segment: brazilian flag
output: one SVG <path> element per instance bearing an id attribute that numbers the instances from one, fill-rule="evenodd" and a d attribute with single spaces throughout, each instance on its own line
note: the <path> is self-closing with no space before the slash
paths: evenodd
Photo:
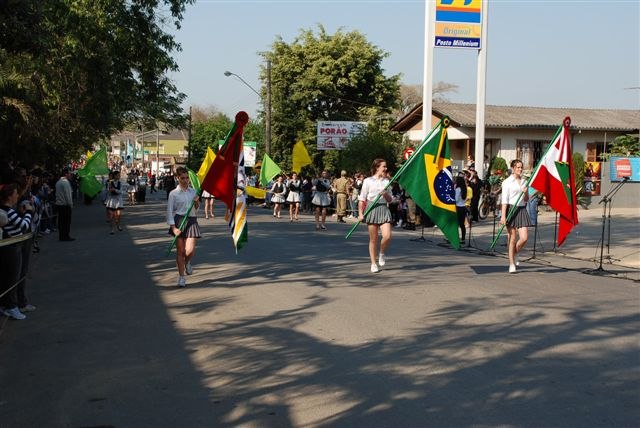
<path id="1" fill-rule="evenodd" d="M 460 245 L 456 210 L 454 185 L 451 165 L 449 144 L 447 134 L 449 120 L 446 116 L 429 134 L 409 159 L 395 179 L 411 196 L 415 202 L 432 220 L 440 229 L 454 248 L 459 249 Z"/>

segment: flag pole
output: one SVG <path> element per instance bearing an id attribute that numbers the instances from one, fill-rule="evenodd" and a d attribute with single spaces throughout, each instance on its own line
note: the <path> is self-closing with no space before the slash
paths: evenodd
<path id="1" fill-rule="evenodd" d="M 427 142 L 440 126 L 443 126 L 444 128 L 448 128 L 450 121 L 448 117 L 444 116 L 430 131 L 426 137 L 423 140 L 419 146 L 414 153 L 419 153 Z M 397 177 L 404 172 L 404 171 L 414 160 L 413 154 L 400 168 L 389 181 L 388 185 L 382 190 L 385 191 L 389 187 L 390 187 Z M 368 204 L 363 215 L 364 218 L 375 205 L 381 197 L 382 193 L 382 191 L 372 202 Z M 345 240 L 349 238 L 361 222 L 359 219 L 352 227 L 348 233 L 345 237 Z"/>
<path id="2" fill-rule="evenodd" d="M 536 167 L 526 183 L 526 187 L 528 188 L 531 181 L 541 167 L 542 162 L 545 158 L 553 143 L 559 134 L 564 128 L 564 120 L 562 125 L 560 126 L 552 138 L 548 146 L 543 155 L 540 159 Z M 508 214 L 504 224 L 502 224 L 498 231 L 498 232 L 488 250 L 492 250 L 495 246 L 500 236 L 506 225 L 511 218 L 515 212 L 518 204 L 524 193 L 525 192 L 520 192 L 517 200 L 510 210 Z"/>

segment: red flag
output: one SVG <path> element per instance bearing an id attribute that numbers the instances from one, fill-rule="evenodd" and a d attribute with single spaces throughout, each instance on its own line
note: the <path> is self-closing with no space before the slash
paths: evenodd
<path id="1" fill-rule="evenodd" d="M 201 189 L 205 190 L 221 201 L 231 210 L 236 194 L 237 171 L 239 162 L 240 155 L 243 150 L 243 128 L 247 124 L 249 119 L 246 112 L 240 111 L 236 115 L 234 124 L 228 134 L 223 145 L 219 150 L 212 165 L 211 166 L 201 185 Z"/>
<path id="2" fill-rule="evenodd" d="M 558 246 L 562 245 L 572 228 L 578 224 L 577 205 L 577 200 L 575 186 L 574 169 L 572 161 L 571 136 L 569 128 L 571 123 L 570 117 L 566 117 L 561 128 L 551 143 L 530 180 L 530 186 L 545 195 L 548 204 L 558 213 L 560 217 L 557 240 Z"/>

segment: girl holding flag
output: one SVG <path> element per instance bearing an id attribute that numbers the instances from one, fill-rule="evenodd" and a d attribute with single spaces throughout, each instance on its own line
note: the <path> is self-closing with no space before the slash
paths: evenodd
<path id="1" fill-rule="evenodd" d="M 528 236 L 528 232 L 527 227 L 531 226 L 531 222 L 526 208 L 526 204 L 529 198 L 528 189 L 526 181 L 522 176 L 523 168 L 522 160 L 516 159 L 511 162 L 512 174 L 502 182 L 502 196 L 500 224 L 506 225 L 508 234 L 508 243 L 509 273 L 516 273 L 516 266 L 519 265 L 518 254 L 527 242 Z"/>
<path id="2" fill-rule="evenodd" d="M 167 209 L 167 221 L 170 227 L 169 234 L 177 237 L 176 242 L 176 262 L 179 274 L 178 287 L 186 287 L 186 279 L 185 275 L 191 275 L 193 271 L 191 261 L 195 253 L 196 239 L 201 237 L 200 229 L 197 221 L 196 212 L 199 206 L 199 198 L 195 190 L 189 186 L 190 180 L 188 170 L 184 167 L 177 167 L 176 172 L 179 182 L 178 186 L 169 193 Z M 183 230 L 179 229 L 185 216 L 189 211 L 189 216 L 184 225 Z M 193 201 L 195 210 L 188 211 Z"/>
<path id="3" fill-rule="evenodd" d="M 387 165 L 385 160 L 378 158 L 373 161 L 371 169 L 371 176 L 364 180 L 358 197 L 360 214 L 358 219 L 367 223 L 369 235 L 369 252 L 371 263 L 371 272 L 375 273 L 379 272 L 380 268 L 386 264 L 385 255 L 385 251 L 390 243 L 391 235 L 391 214 L 388 207 L 388 203 L 392 201 L 392 195 L 385 190 L 390 182 L 387 176 Z M 382 231 L 382 239 L 380 243 L 380 250 L 377 262 L 376 259 L 378 248 L 378 239 L 379 231 Z M 368 210 L 366 217 L 364 215 L 366 205 L 374 202 L 378 197 L 378 200 L 374 206 Z M 378 195 L 383 198 L 379 200 Z"/>

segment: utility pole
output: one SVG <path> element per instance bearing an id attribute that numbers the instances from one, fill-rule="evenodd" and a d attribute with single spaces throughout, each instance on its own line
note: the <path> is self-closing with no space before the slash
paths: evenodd
<path id="1" fill-rule="evenodd" d="M 159 177 L 159 154 L 160 142 L 159 138 L 160 132 L 159 128 L 160 127 L 156 128 L 156 177 Z"/>
<path id="2" fill-rule="evenodd" d="M 271 146 L 271 63 L 270 59 L 267 59 L 267 78 L 266 99 L 265 120 L 266 124 L 265 141 L 265 152 L 270 156 Z"/>
<path id="3" fill-rule="evenodd" d="M 190 165 L 191 153 L 191 148 L 192 128 L 192 106 L 190 106 L 189 109 L 188 133 L 188 139 L 187 152 L 188 150 L 187 157 L 187 165 Z"/>

